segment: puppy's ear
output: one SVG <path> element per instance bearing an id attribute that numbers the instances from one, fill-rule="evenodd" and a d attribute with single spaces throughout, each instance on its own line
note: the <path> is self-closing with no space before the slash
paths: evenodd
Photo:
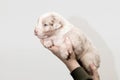
<path id="1" fill-rule="evenodd" d="M 55 28 L 53 29 L 58 29 L 62 27 L 62 23 L 59 21 L 55 21 L 53 27 Z"/>
<path id="2" fill-rule="evenodd" d="M 62 27 L 63 26 L 63 22 L 59 15 L 53 14 L 51 16 L 53 20 L 53 25 L 54 29 L 58 29 Z"/>

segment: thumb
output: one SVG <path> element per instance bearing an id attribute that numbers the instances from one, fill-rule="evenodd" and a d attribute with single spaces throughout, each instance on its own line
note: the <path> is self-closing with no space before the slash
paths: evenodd
<path id="1" fill-rule="evenodd" d="M 53 46 L 49 48 L 49 50 L 55 53 L 57 53 L 59 49 L 58 50 L 58 46 Z"/>

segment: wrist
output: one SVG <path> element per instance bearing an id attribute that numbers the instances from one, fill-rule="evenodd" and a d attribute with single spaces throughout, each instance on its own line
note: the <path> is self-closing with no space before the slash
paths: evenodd
<path id="1" fill-rule="evenodd" d="M 65 62 L 65 64 L 70 71 L 71 72 L 78 67 L 80 67 L 79 62 L 78 64 L 77 60 L 69 60 Z"/>

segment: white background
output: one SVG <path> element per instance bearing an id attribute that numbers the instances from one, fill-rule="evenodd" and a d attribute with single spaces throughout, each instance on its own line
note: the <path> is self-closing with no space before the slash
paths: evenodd
<path id="1" fill-rule="evenodd" d="M 10 1 L 4 0 L 2 1 L 0 0 L 0 80 L 72 80 L 72 78 L 68 70 L 64 64 L 49 51 L 42 46 L 39 41 L 39 39 L 34 36 L 33 30 L 39 16 L 44 13 L 51 11 L 55 11 L 61 14 L 62 15 L 72 23 L 77 26 L 82 30 L 91 38 L 93 42 L 100 51 L 101 59 L 101 66 L 99 70 L 101 80 L 119 80 L 120 78 L 120 27 L 120 4 L 119 0 L 8 0 Z M 81 21 L 81 17 L 87 21 L 88 22 L 90 26 L 80 26 L 81 24 L 80 19 Z"/>

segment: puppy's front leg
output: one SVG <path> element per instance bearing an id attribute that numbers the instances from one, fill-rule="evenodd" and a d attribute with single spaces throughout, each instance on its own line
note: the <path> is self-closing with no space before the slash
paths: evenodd
<path id="1" fill-rule="evenodd" d="M 49 39 L 43 39 L 45 40 L 41 40 L 41 42 L 45 48 L 52 48 L 50 47 L 54 46 L 53 40 Z"/>

